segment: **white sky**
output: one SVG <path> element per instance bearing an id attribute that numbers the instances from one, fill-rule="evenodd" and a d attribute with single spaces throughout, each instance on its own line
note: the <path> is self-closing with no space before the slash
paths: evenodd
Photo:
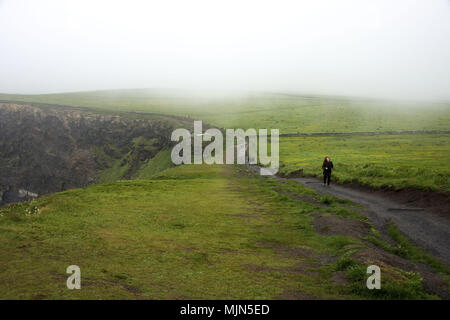
<path id="1" fill-rule="evenodd" d="M 0 92 L 21 93 L 38 93 L 123 88 L 191 88 L 199 90 L 264 90 L 347 95 L 421 99 L 450 99 L 450 0 L 353 0 L 266 1 L 262 0 L 162 0 L 158 1 L 70 0 L 0 0 Z"/>

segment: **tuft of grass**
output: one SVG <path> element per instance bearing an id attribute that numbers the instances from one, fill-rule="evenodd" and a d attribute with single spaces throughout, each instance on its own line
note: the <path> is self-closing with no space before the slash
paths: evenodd
<path id="1" fill-rule="evenodd" d="M 358 265 L 358 262 L 354 259 L 346 255 L 344 255 L 336 262 L 336 266 L 335 267 L 337 271 L 344 271 L 350 268 L 351 267 Z"/>
<path id="2" fill-rule="evenodd" d="M 333 212 L 334 214 L 343 218 L 357 220 L 365 222 L 369 221 L 366 217 L 359 213 L 355 211 L 341 206 L 335 205 L 333 205 L 332 208 L 328 208 L 327 211 L 329 212 Z"/>
<path id="3" fill-rule="evenodd" d="M 335 203 L 335 197 L 332 196 L 328 194 L 327 194 L 320 196 L 320 202 L 327 205 L 331 205 L 331 204 Z"/>
<path id="4" fill-rule="evenodd" d="M 384 268 L 381 277 L 381 289 L 368 289 L 366 283 L 367 280 L 370 275 L 366 272 L 366 267 L 354 259 L 344 256 L 338 260 L 335 266 L 335 271 L 345 271 L 349 284 L 344 287 L 344 290 L 365 298 L 372 299 L 401 300 L 414 299 L 436 299 L 437 297 L 426 293 L 422 284 L 423 279 L 418 273 L 406 272 L 399 269 L 388 268 Z"/>
<path id="5" fill-rule="evenodd" d="M 413 261 L 420 262 L 426 264 L 435 269 L 450 275 L 450 269 L 437 259 L 432 256 L 428 254 L 419 247 L 415 245 L 404 235 L 400 232 L 392 222 L 388 222 L 387 229 L 389 234 L 393 240 L 397 242 L 397 247 L 390 250 L 394 253 L 402 257 Z"/>
<path id="6" fill-rule="evenodd" d="M 438 259 L 430 255 L 417 246 L 408 238 L 399 231 L 392 222 L 388 222 L 387 227 L 388 235 L 396 242 L 396 246 L 391 245 L 381 238 L 377 231 L 373 231 L 374 235 L 365 237 L 364 240 L 370 242 L 386 251 L 394 254 L 409 260 L 426 264 L 435 269 L 448 275 L 450 274 L 450 269 L 446 266 Z"/>
<path id="7" fill-rule="evenodd" d="M 175 166 L 171 160 L 171 150 L 166 149 L 160 151 L 155 157 L 150 159 L 144 164 L 139 169 L 132 178 L 139 179 L 150 179 L 159 173 L 160 173 L 167 169 L 171 168 Z"/>

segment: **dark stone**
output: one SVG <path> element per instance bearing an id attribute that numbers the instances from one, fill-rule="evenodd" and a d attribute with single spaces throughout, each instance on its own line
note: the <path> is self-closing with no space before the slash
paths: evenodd
<path id="1" fill-rule="evenodd" d="M 130 164 L 130 168 L 122 178 L 130 178 L 139 168 L 145 162 L 171 143 L 170 138 L 174 126 L 167 121 L 157 118 L 139 119 L 106 114 L 97 114 L 87 110 L 61 106 L 36 106 L 24 103 L 0 102 L 0 186 L 13 185 L 40 195 L 78 187 L 83 187 L 96 182 L 98 172 L 111 166 L 114 161 L 121 159 Z M 19 192 L 0 187 L 2 202 L 14 202 L 20 198 Z M 148 142 L 141 145 L 134 143 L 134 139 L 141 137 Z"/>

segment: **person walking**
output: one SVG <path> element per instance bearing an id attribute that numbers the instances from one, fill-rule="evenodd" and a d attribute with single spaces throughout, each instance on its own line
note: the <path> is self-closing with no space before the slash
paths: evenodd
<path id="1" fill-rule="evenodd" d="M 324 180 L 324 185 L 330 185 L 331 174 L 334 167 L 333 168 L 333 163 L 327 155 L 324 160 L 322 165 Z"/>

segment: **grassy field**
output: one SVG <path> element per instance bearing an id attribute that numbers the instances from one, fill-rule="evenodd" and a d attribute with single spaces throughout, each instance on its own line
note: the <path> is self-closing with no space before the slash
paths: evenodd
<path id="1" fill-rule="evenodd" d="M 325 298 L 352 299 L 434 299 L 439 297 L 424 288 L 435 280 L 427 278 L 431 273 L 417 271 L 415 262 L 423 263 L 436 271 L 442 279 L 449 279 L 449 270 L 410 242 L 391 225 L 388 232 L 394 243 L 388 243 L 359 212 L 360 208 L 347 201 L 320 195 L 295 183 L 254 175 L 237 166 L 209 166 L 203 165 L 172 167 L 169 150 L 164 150 L 138 167 L 133 166 L 135 154 L 130 152 L 119 159 L 104 158 L 111 166 L 99 173 L 99 180 L 104 182 L 129 178 L 134 180 L 110 182 L 48 195 L 33 201 L 0 208 L 0 299 L 117 299 L 286 299 Z M 153 112 L 201 119 L 219 127 L 241 128 L 280 128 L 280 133 L 412 130 L 450 130 L 450 109 L 448 104 L 405 105 L 330 97 L 300 97 L 276 94 L 253 95 L 236 99 L 206 99 L 150 90 L 123 90 L 117 91 L 28 96 L 0 95 L 0 99 L 63 104 L 93 108 L 103 112 L 128 111 Z M 450 193 L 449 169 L 441 165 L 450 154 L 450 134 L 385 135 L 374 136 L 282 137 L 280 145 L 281 173 L 287 174 L 301 168 L 307 174 L 320 176 L 323 157 L 328 154 L 335 163 L 334 177 L 340 182 L 356 182 L 368 186 L 397 188 L 410 187 Z M 366 290 L 366 267 L 372 263 L 383 268 L 383 290 Z M 81 266 L 82 290 L 66 289 L 66 267 L 73 264 Z M 147 146 L 145 141 L 133 141 L 137 145 Z"/>
<path id="2" fill-rule="evenodd" d="M 281 172 L 286 174 L 299 169 L 303 169 L 305 174 L 321 176 L 322 172 L 321 166 L 323 159 L 326 155 L 330 156 L 335 166 L 333 177 L 342 183 L 354 182 L 371 187 L 386 187 L 397 189 L 408 187 L 450 193 L 450 168 L 442 164 L 450 157 L 450 134 L 416 134 L 412 135 L 347 136 L 305 137 L 298 137 L 280 138 L 280 152 Z"/>
<path id="3" fill-rule="evenodd" d="M 0 299 L 110 299 L 114 298 L 189 299 L 298 299 L 310 297 L 323 298 L 397 298 L 401 299 L 436 298 L 423 290 L 421 274 L 408 272 L 371 257 L 361 260 L 353 258 L 354 253 L 366 250 L 372 243 L 359 236 L 342 234 L 322 234 L 328 226 L 314 227 L 312 223 L 318 214 L 335 219 L 341 224 L 356 223 L 366 225 L 363 229 L 372 230 L 367 222 L 350 203 L 329 197 L 322 199 L 311 190 L 294 183 L 281 183 L 273 179 L 252 175 L 244 169 L 234 166 L 206 166 L 192 165 L 168 169 L 148 180 L 119 181 L 49 195 L 30 202 L 0 208 Z M 366 263 L 378 263 L 383 266 L 383 289 L 370 291 L 365 288 Z M 65 269 L 72 263 L 81 267 L 81 290 L 67 290 Z M 343 274 L 346 280 L 336 283 L 335 276 Z M 370 231 L 373 237 L 377 237 L 376 231 Z"/>
<path id="4" fill-rule="evenodd" d="M 450 130 L 450 103 L 405 103 L 355 99 L 325 96 L 298 96 L 282 94 L 256 93 L 234 98 L 203 98 L 192 96 L 185 92 L 173 90 L 134 89 L 41 95 L 0 95 L 0 99 L 5 99 L 64 104 L 89 107 L 101 110 L 154 112 L 172 115 L 189 116 L 193 119 L 200 119 L 217 126 L 228 128 L 279 128 L 281 134 L 286 133 L 382 131 L 424 130 Z M 450 192 L 449 169 L 440 163 L 449 156 L 450 142 L 448 135 L 382 135 L 376 136 L 320 137 L 281 138 L 280 160 L 283 165 L 281 172 L 286 173 L 302 168 L 307 174 L 320 175 L 320 163 L 325 155 L 329 155 L 333 158 L 336 168 L 334 177 L 340 182 L 355 182 L 370 186 L 398 188 L 409 187 L 446 192 Z M 114 164 L 111 169 L 102 173 L 103 180 L 110 181 L 115 177 L 120 177 L 120 170 L 127 169 Z M 142 176 L 149 178 L 148 173 Z"/>
<path id="5" fill-rule="evenodd" d="M 282 94 L 256 93 L 238 97 L 208 98 L 192 96 L 185 92 L 169 90 L 134 89 L 38 95 L 14 95 L 0 94 L 0 99 L 61 104 L 94 108 L 103 110 L 152 112 L 172 115 L 185 116 L 206 121 L 212 125 L 224 128 L 278 128 L 280 133 L 315 132 L 385 131 L 424 130 L 450 130 L 450 103 L 405 103 L 324 96 L 298 96 Z"/>

